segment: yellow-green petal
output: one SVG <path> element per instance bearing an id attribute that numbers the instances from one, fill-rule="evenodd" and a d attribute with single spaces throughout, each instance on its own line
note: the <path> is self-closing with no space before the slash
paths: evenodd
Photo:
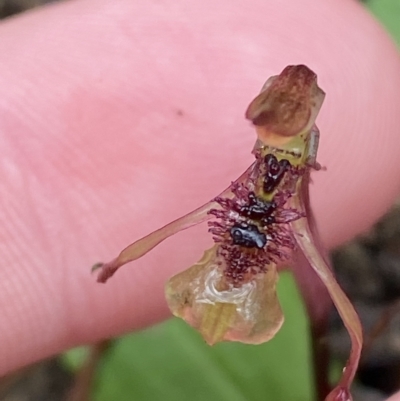
<path id="1" fill-rule="evenodd" d="M 278 275 L 274 264 L 269 265 L 266 273 L 259 274 L 239 288 L 235 288 L 232 284 L 227 284 L 216 262 L 216 257 L 218 245 L 206 251 L 200 261 L 188 269 L 170 279 L 166 287 L 166 299 L 173 314 L 183 319 L 201 333 L 207 343 L 212 344 L 222 341 L 239 341 L 244 343 L 257 344 L 270 340 L 280 328 L 284 319 L 276 292 L 276 286 Z"/>

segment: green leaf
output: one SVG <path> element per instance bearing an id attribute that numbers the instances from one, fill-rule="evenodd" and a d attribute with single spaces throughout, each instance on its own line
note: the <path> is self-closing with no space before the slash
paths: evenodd
<path id="1" fill-rule="evenodd" d="M 145 331 L 127 336 L 119 340 L 107 353 L 100 367 L 96 380 L 94 401 L 116 400 L 121 401 L 187 400 L 196 401 L 249 401 L 282 400 L 301 401 L 313 399 L 312 376 L 309 358 L 309 349 L 307 325 L 304 309 L 292 278 L 287 274 L 283 274 L 279 284 L 279 294 L 285 314 L 286 320 L 282 329 L 273 340 L 266 344 L 257 346 L 232 343 L 222 343 L 210 348 L 194 330 L 178 319 L 174 319 Z"/>
<path id="2" fill-rule="evenodd" d="M 81 368 L 84 362 L 89 355 L 89 346 L 80 346 L 82 347 L 77 347 L 66 352 L 62 356 L 62 362 L 65 367 L 71 372 L 75 372 Z"/>
<path id="3" fill-rule="evenodd" d="M 400 4 L 399 0 L 370 0 L 367 2 L 367 6 L 372 12 L 383 24 L 391 34 L 399 46 L 400 44 Z"/>

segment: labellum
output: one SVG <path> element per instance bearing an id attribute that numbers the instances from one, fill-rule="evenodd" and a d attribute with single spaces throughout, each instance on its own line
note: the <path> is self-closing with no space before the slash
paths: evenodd
<path id="1" fill-rule="evenodd" d="M 183 319 L 198 330 L 209 344 L 225 341 L 239 341 L 245 343 L 258 344 L 269 340 L 276 334 L 284 321 L 276 292 L 279 266 L 292 262 L 292 269 L 305 298 L 312 325 L 318 327 L 318 307 L 321 302 L 315 289 L 325 285 L 321 297 L 328 293 L 336 306 L 350 335 L 352 350 L 339 384 L 330 392 L 320 384 L 318 394 L 320 400 L 351 401 L 350 389 L 358 364 L 362 343 L 362 332 L 357 314 L 334 278 L 320 245 L 310 206 L 308 190 L 311 170 L 321 168 L 316 161 L 319 136 L 315 121 L 325 95 L 318 86 L 316 76 L 306 65 L 287 66 L 279 76 L 273 76 L 266 82 L 260 93 L 250 104 L 245 114 L 255 127 L 257 138 L 253 151 L 255 162 L 222 193 L 204 205 L 128 246 L 111 262 L 94 266 L 99 271 L 98 282 L 105 282 L 123 265 L 139 258 L 171 235 L 207 220 L 214 244 L 197 263 L 170 279 L 166 286 L 166 299 L 173 314 Z M 321 335 L 321 329 L 313 332 Z"/>

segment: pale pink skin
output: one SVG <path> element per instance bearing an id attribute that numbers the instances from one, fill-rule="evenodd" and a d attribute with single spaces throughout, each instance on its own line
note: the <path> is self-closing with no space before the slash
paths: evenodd
<path id="1" fill-rule="evenodd" d="M 368 228 L 389 206 L 399 192 L 400 100 L 400 64 L 395 48 L 378 24 L 354 0 L 317 0 L 269 2 L 262 0 L 199 1 L 140 2 L 97 0 L 81 0 L 53 6 L 11 19 L 0 26 L 0 69 L 1 195 L 0 374 L 4 373 L 77 344 L 86 343 L 145 327 L 169 316 L 163 293 L 164 282 L 173 274 L 192 265 L 212 242 L 205 225 L 171 238 L 141 260 L 121 269 L 107 285 L 98 284 L 89 269 L 94 262 L 109 260 L 131 242 L 205 202 L 224 189 L 250 165 L 255 134 L 242 114 L 268 77 L 279 73 L 286 65 L 304 63 L 316 72 L 327 97 L 317 122 L 322 134 L 318 161 L 329 170 L 314 174 L 313 202 L 323 239 L 331 247 Z"/>

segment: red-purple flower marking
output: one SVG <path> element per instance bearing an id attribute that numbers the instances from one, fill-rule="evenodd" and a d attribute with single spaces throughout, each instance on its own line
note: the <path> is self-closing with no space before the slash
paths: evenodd
<path id="1" fill-rule="evenodd" d="M 296 242 L 288 223 L 305 215 L 287 206 L 288 200 L 294 194 L 295 184 L 302 173 L 302 169 L 298 167 L 292 167 L 289 161 L 285 159 L 279 160 L 271 153 L 262 158 L 256 153 L 257 161 L 254 167 L 253 174 L 245 183 L 233 183 L 230 188 L 234 197 L 218 197 L 213 200 L 221 207 L 217 209 L 211 209 L 208 213 L 217 218 L 208 223 L 214 240 L 219 246 L 217 254 L 218 264 L 227 280 L 237 288 L 243 283 L 251 280 L 254 275 L 265 273 L 271 263 L 279 264 L 289 259 L 291 252 L 296 248 Z M 274 193 L 270 200 L 264 199 Z M 257 187 L 258 181 L 263 184 Z"/>

